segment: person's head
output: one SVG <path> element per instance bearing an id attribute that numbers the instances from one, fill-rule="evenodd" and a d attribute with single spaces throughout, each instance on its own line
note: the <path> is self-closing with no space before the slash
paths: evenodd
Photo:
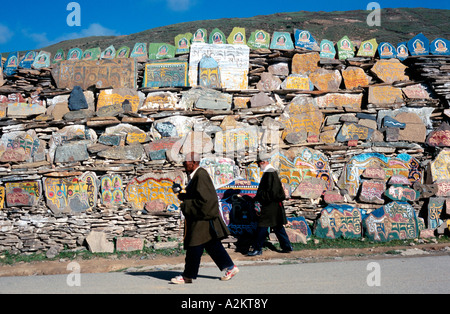
<path id="1" fill-rule="evenodd" d="M 266 154 L 259 154 L 256 161 L 260 169 L 261 168 L 263 170 L 265 169 L 268 164 L 269 166 L 270 156 Z"/>
<path id="2" fill-rule="evenodd" d="M 191 173 L 196 170 L 199 166 L 200 162 L 200 158 L 199 154 L 195 153 L 196 152 L 191 152 L 185 156 L 185 160 L 184 160 L 183 164 L 185 168 L 186 172 Z"/>

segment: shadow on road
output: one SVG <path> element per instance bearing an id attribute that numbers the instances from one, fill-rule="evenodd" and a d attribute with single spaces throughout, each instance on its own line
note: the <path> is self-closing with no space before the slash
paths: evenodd
<path id="1" fill-rule="evenodd" d="M 156 271 L 136 272 L 129 272 L 125 273 L 128 275 L 135 276 L 139 276 L 146 277 L 144 276 L 150 277 L 161 280 L 170 282 L 171 279 L 181 274 L 179 271 L 166 271 L 162 270 L 164 271 Z M 198 274 L 198 278 L 215 279 L 220 279 L 220 277 L 211 276 L 199 275 Z"/>

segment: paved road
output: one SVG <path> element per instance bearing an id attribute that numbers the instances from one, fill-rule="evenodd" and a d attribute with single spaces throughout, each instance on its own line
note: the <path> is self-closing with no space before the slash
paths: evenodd
<path id="1" fill-rule="evenodd" d="M 240 264 L 240 274 L 227 283 L 219 280 L 221 273 L 209 264 L 202 266 L 199 278 L 191 285 L 174 285 L 167 282 L 179 273 L 180 269 L 161 269 L 139 270 L 124 272 L 93 274 L 77 274 L 76 268 L 69 268 L 75 272 L 68 275 L 17 277 L 0 277 L 0 294 L 16 293 L 25 294 L 178 294 L 317 294 L 355 294 L 385 293 L 396 294 L 448 293 L 450 289 L 450 280 L 448 276 L 450 261 L 450 254 L 442 256 L 406 257 L 398 257 L 386 259 L 374 259 L 347 261 L 339 260 L 317 263 L 303 263 L 289 262 L 285 264 L 255 265 Z"/>

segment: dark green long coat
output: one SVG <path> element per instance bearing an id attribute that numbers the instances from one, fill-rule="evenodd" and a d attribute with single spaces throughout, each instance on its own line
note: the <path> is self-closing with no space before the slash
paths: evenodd
<path id="1" fill-rule="evenodd" d="M 284 207 L 282 203 L 286 198 L 282 184 L 276 171 L 271 171 L 269 170 L 263 174 L 254 200 L 259 202 L 261 205 L 261 214 L 258 219 L 258 227 L 273 227 L 287 224 L 287 221 Z"/>
<path id="2" fill-rule="evenodd" d="M 185 232 L 184 245 L 185 247 L 202 245 L 210 241 L 214 238 L 223 239 L 229 236 L 230 233 L 221 216 L 219 206 L 218 197 L 212 181 L 207 171 L 202 168 L 198 168 L 193 178 L 186 188 L 184 199 L 181 205 L 181 209 L 185 217 Z"/>

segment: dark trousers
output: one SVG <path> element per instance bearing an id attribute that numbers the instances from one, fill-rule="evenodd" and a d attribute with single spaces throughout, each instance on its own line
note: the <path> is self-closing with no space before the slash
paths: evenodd
<path id="1" fill-rule="evenodd" d="M 271 229 L 275 234 L 280 244 L 281 249 L 284 250 L 290 250 L 292 247 L 288 236 L 283 225 L 279 226 L 273 227 Z M 255 233 L 255 237 L 254 250 L 258 250 L 258 251 L 262 250 L 262 248 L 266 239 L 269 234 L 269 228 L 267 227 L 260 227 L 258 226 Z"/>
<path id="2" fill-rule="evenodd" d="M 205 244 L 197 246 L 189 247 L 186 250 L 185 269 L 182 276 L 193 279 L 196 279 L 198 274 L 201 260 L 204 250 L 209 254 L 217 266 L 221 271 L 223 270 L 232 268 L 234 264 L 229 255 L 223 246 L 219 239 L 214 239 L 209 242 Z"/>

